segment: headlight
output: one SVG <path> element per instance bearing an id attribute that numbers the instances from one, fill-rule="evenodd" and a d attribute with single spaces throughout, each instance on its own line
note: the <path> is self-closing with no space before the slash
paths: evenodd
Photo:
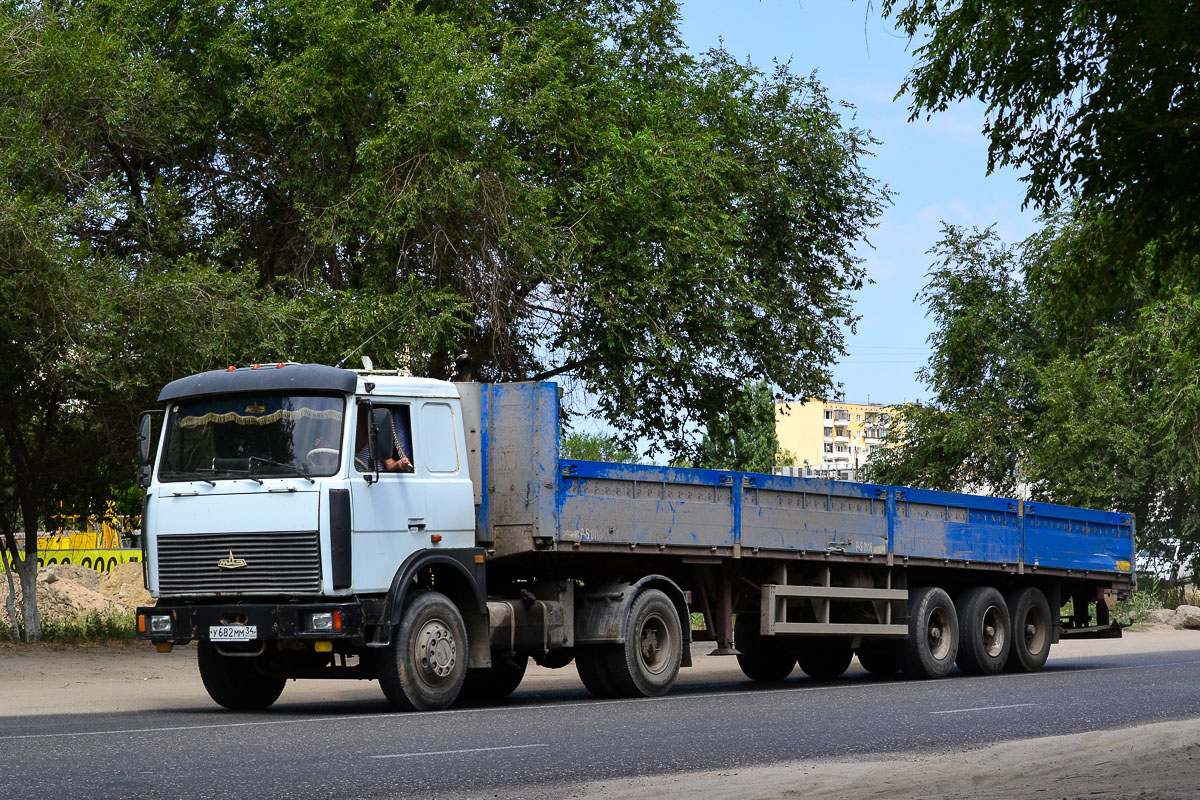
<path id="1" fill-rule="evenodd" d="M 149 617 L 149 625 L 150 633 L 157 634 L 162 634 L 171 633 L 172 629 L 172 620 L 170 616 L 160 615 L 154 615 Z"/>
<path id="2" fill-rule="evenodd" d="M 332 612 L 317 612 L 310 615 L 310 630 L 317 632 L 328 632 L 334 630 L 334 621 Z"/>

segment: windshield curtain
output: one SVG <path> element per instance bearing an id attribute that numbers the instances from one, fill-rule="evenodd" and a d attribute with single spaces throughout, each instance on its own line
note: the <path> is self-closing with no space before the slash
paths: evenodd
<path id="1" fill-rule="evenodd" d="M 172 407 L 168 420 L 167 435 L 158 477 L 163 481 L 333 475 L 340 462 L 345 399 L 339 396 L 262 395 L 231 395 L 184 400 Z"/>

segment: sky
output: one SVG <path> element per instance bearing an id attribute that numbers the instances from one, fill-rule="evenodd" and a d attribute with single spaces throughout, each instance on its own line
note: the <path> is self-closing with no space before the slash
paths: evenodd
<path id="1" fill-rule="evenodd" d="M 930 399 L 930 391 L 916 378 L 916 372 L 928 359 L 931 324 L 922 305 L 914 299 L 924 286 L 932 257 L 926 252 L 938 241 L 942 221 L 959 226 L 983 228 L 994 223 L 1001 241 L 1018 242 L 1037 229 L 1034 210 L 1022 209 L 1024 186 L 1013 169 L 987 174 L 987 140 L 981 132 L 985 117 L 983 104 L 967 102 L 926 120 L 910 122 L 907 98 L 893 99 L 914 62 L 912 42 L 894 31 L 865 0 L 684 0 L 680 32 L 689 49 L 698 55 L 722 43 L 733 56 L 769 74 L 776 61 L 789 63 L 794 74 L 816 73 L 831 97 L 856 106 L 846 122 L 870 131 L 881 143 L 866 164 L 866 172 L 889 186 L 895 198 L 868 237 L 872 245 L 857 248 L 872 283 L 856 294 L 857 332 L 846 336 L 848 355 L 833 370 L 846 401 L 893 403 Z"/>

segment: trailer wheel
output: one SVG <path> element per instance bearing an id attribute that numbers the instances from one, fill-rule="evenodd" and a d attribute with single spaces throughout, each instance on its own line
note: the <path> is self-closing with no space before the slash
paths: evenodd
<path id="1" fill-rule="evenodd" d="M 474 669 L 468 668 L 459 697 L 476 702 L 484 702 L 501 700 L 516 690 L 525 675 L 528 663 L 528 656 L 524 655 L 513 656 L 503 655 L 494 655 L 492 667 Z"/>
<path id="2" fill-rule="evenodd" d="M 1002 595 L 993 587 L 975 587 L 963 593 L 957 600 L 956 609 L 960 624 L 960 646 L 957 658 L 957 664 L 962 672 L 973 675 L 992 675 L 1003 671 L 1011 646 L 1011 622 L 1008 608 Z"/>
<path id="3" fill-rule="evenodd" d="M 901 650 L 901 667 L 905 675 L 912 678 L 944 678 L 953 668 L 957 654 L 959 629 L 955 607 L 948 594 L 938 587 L 925 587 L 912 591 L 909 601 L 909 635 Z"/>
<path id="4" fill-rule="evenodd" d="M 901 667 L 900 646 L 895 643 L 884 641 L 874 641 L 865 643 L 857 649 L 856 654 L 863 669 L 872 674 L 882 676 L 893 675 L 899 671 Z"/>
<path id="5" fill-rule="evenodd" d="M 739 665 L 746 677 L 759 682 L 780 682 L 788 677 L 796 665 L 796 659 L 794 654 L 785 642 L 773 637 L 763 637 L 760 632 L 757 614 L 740 614 L 735 617 L 734 636 L 734 645 L 740 651 L 737 657 Z"/>
<path id="6" fill-rule="evenodd" d="M 842 675 L 850 665 L 853 655 L 849 639 L 842 637 L 804 637 L 797 642 L 795 651 L 799 667 L 807 675 L 817 680 L 832 680 Z"/>
<path id="7" fill-rule="evenodd" d="M 609 649 L 609 669 L 611 682 L 619 697 L 654 697 L 666 694 L 676 682 L 682 659 L 682 632 L 678 613 L 666 594 L 656 589 L 645 589 L 636 596 L 629 613 L 625 643 Z"/>
<path id="8" fill-rule="evenodd" d="M 269 707 L 278 699 L 286 683 L 286 677 L 273 673 L 267 669 L 265 656 L 222 656 L 211 641 L 197 641 L 198 647 L 197 659 L 200 675 L 206 691 L 216 703 L 230 710 L 261 710 Z"/>
<path id="9" fill-rule="evenodd" d="M 617 693 L 610 676 L 610 651 L 614 645 L 583 645 L 575 647 L 575 663 L 578 674 L 585 687 L 593 696 L 603 699 L 615 697 Z"/>
<path id="10" fill-rule="evenodd" d="M 468 652 L 465 625 L 457 608 L 444 594 L 430 591 L 416 595 L 406 608 L 391 645 L 382 651 L 379 675 L 380 684 L 388 700 L 398 709 L 424 711 L 444 709 L 453 703 L 460 691 L 465 678 Z"/>
<path id="11" fill-rule="evenodd" d="M 1010 617 L 1012 636 L 1012 644 L 1005 666 L 1009 672 L 1032 672 L 1040 670 L 1046 662 L 1051 644 L 1051 628 L 1052 620 L 1049 605 L 1043 593 L 1035 587 L 1029 586 L 1009 592 L 1006 596 Z"/>

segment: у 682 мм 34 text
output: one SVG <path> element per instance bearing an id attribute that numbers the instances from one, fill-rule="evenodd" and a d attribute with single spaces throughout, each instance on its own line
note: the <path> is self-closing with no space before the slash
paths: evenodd
<path id="1" fill-rule="evenodd" d="M 667 692 L 690 661 L 692 639 L 713 640 L 715 654 L 732 654 L 753 681 L 780 681 L 798 665 L 814 678 L 836 678 L 856 655 L 868 671 L 937 679 L 957 667 L 972 674 L 1041 669 L 1051 645 L 1064 635 L 1120 635 L 1108 619 L 1112 604 L 1133 587 L 1133 520 L 1129 515 L 910 488 L 722 471 L 579 461 L 559 457 L 559 393 L 552 383 L 452 383 L 311 365 L 282 364 L 204 373 L 172 382 L 159 395 L 167 406 L 157 438 L 149 415 L 142 422 L 146 582 L 158 605 L 138 609 L 139 635 L 164 649 L 196 641 L 202 682 L 217 703 L 232 709 L 264 709 L 296 678 L 376 678 L 395 707 L 422 710 L 445 708 L 461 695 L 500 698 L 518 687 L 530 659 L 548 668 L 575 664 L 583 683 L 596 696 L 655 696 Z M 1075 615 L 1064 620 L 1059 611 L 1070 599 Z"/>

